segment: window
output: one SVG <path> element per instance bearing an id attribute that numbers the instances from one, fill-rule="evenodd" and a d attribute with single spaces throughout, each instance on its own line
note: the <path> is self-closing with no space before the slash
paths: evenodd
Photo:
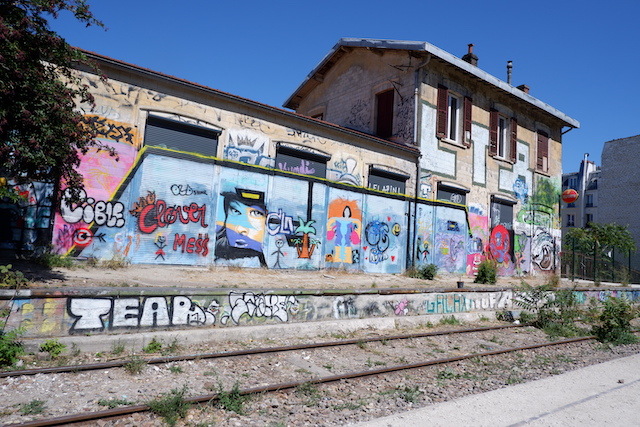
<path id="1" fill-rule="evenodd" d="M 383 138 L 391 137 L 393 133 L 393 114 L 394 92 L 392 89 L 376 94 L 376 136 Z"/>
<path id="2" fill-rule="evenodd" d="M 496 196 L 492 196 L 491 207 L 491 226 L 492 228 L 500 225 L 504 226 L 507 230 L 513 230 L 513 205 L 517 202 L 512 201 Z"/>
<path id="3" fill-rule="evenodd" d="M 217 152 L 218 138 L 220 131 L 173 120 L 153 116 L 149 116 L 146 126 L 145 133 L 145 145 L 162 147 L 180 151 L 197 153 L 209 156 L 216 156 Z"/>
<path id="4" fill-rule="evenodd" d="M 465 189 L 456 187 L 452 184 L 447 185 L 446 183 L 438 183 L 436 198 L 438 200 L 442 200 L 462 205 L 466 205 L 466 194 L 470 191 Z"/>
<path id="5" fill-rule="evenodd" d="M 321 178 L 326 178 L 326 163 L 331 157 L 320 153 L 306 151 L 284 146 L 278 146 L 276 156 L 276 167 L 281 170 L 305 175 L 309 175 Z"/>
<path id="6" fill-rule="evenodd" d="M 586 197 L 585 206 L 588 207 L 592 207 L 594 206 L 593 201 L 593 194 L 587 194 Z"/>
<path id="7" fill-rule="evenodd" d="M 405 194 L 406 190 L 406 182 L 409 176 L 381 169 L 371 166 L 369 172 L 368 188 L 391 193 Z"/>
<path id="8" fill-rule="evenodd" d="M 548 172 L 548 166 L 549 144 L 549 140 L 548 135 L 544 132 L 540 131 L 538 132 L 537 147 L 537 158 L 536 169 L 543 172 Z"/>
<path id="9" fill-rule="evenodd" d="M 587 215 L 586 213 L 586 223 L 588 224 L 593 222 L 593 214 L 588 213 Z"/>
<path id="10" fill-rule="evenodd" d="M 514 117 L 509 118 L 495 110 L 491 110 L 490 115 L 490 143 L 489 147 L 490 155 L 502 159 L 515 163 L 517 156 L 517 121 Z"/>
<path id="11" fill-rule="evenodd" d="M 568 188 L 575 189 L 577 189 L 577 177 L 573 176 L 574 177 L 570 177 L 568 183 Z"/>
<path id="12" fill-rule="evenodd" d="M 566 226 L 569 227 L 574 227 L 575 225 L 575 215 L 573 214 L 568 214 L 566 220 Z"/>
<path id="13" fill-rule="evenodd" d="M 469 147 L 471 143 L 471 126 L 472 100 L 468 97 L 462 97 L 451 92 L 445 86 L 439 86 L 438 91 L 438 96 L 436 132 L 438 138 L 443 139 Z"/>

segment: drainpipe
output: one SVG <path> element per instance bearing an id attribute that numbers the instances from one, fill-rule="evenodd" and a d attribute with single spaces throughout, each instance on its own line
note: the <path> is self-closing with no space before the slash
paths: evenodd
<path id="1" fill-rule="evenodd" d="M 414 123 L 413 142 L 414 146 L 418 146 L 420 139 L 418 136 L 419 130 L 419 117 L 421 117 L 420 89 L 421 83 L 421 71 L 430 61 L 432 55 L 428 55 L 425 61 L 416 67 L 414 74 Z M 407 268 L 411 267 L 415 265 L 414 259 L 415 255 L 415 246 L 417 227 L 417 206 L 420 183 L 420 162 L 423 154 L 420 154 L 417 159 L 416 164 L 416 179 L 414 195 L 413 218 L 413 237 L 407 247 L 410 251 L 406 264 Z M 411 218 L 410 207 L 409 212 L 408 224 L 411 224 Z"/>

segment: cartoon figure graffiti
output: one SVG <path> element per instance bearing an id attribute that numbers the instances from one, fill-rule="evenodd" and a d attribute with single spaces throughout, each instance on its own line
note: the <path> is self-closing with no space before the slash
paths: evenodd
<path id="1" fill-rule="evenodd" d="M 491 254 L 496 261 L 500 263 L 510 263 L 511 259 L 510 253 L 511 251 L 511 239 L 508 230 L 502 225 L 497 225 L 493 230 L 491 234 L 489 246 Z"/>
<path id="2" fill-rule="evenodd" d="M 224 220 L 217 223 L 215 255 L 217 259 L 233 260 L 243 258 L 257 258 L 263 268 L 267 266 L 263 252 L 263 239 L 265 234 L 267 209 L 264 200 L 264 192 L 236 188 L 234 192 L 222 192 L 224 211 Z"/>
<path id="3" fill-rule="evenodd" d="M 292 240 L 296 248 L 299 258 L 304 259 L 310 259 L 316 246 L 320 244 L 320 239 L 310 238 L 310 234 L 316 234 L 316 229 L 312 225 L 316 220 L 310 220 L 306 222 L 299 216 L 299 226 L 295 229 L 296 237 Z M 296 233 L 302 233 L 302 236 L 301 236 Z"/>
<path id="4" fill-rule="evenodd" d="M 361 223 L 361 212 L 355 201 L 349 201 L 342 199 L 338 199 L 330 203 L 328 213 L 329 218 L 327 224 L 327 241 L 333 241 L 335 246 L 333 255 L 328 255 L 327 261 L 332 262 L 342 262 L 351 264 L 357 262 L 352 245 L 357 245 L 360 243 Z"/>

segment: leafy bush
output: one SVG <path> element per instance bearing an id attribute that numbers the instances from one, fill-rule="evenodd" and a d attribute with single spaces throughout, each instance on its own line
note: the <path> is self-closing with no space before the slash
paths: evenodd
<path id="1" fill-rule="evenodd" d="M 16 289 L 23 285 L 25 285 L 28 283 L 28 279 L 26 279 L 22 272 L 18 271 L 12 271 L 12 264 L 6 265 L 0 265 L 0 288 L 9 289 Z"/>
<path id="2" fill-rule="evenodd" d="M 58 357 L 66 349 L 66 345 L 62 343 L 57 339 L 48 339 L 42 343 L 39 348 L 40 352 L 46 352 L 54 359 Z"/>
<path id="3" fill-rule="evenodd" d="M 146 353 L 157 353 L 161 352 L 162 348 L 163 347 L 161 342 L 159 341 L 154 337 L 153 337 L 151 341 L 143 348 L 143 352 Z"/>
<path id="4" fill-rule="evenodd" d="M 474 283 L 489 284 L 495 284 L 497 281 L 497 267 L 493 261 L 489 260 L 483 260 L 478 267 L 478 272 L 475 279 L 474 278 Z"/>
<path id="5" fill-rule="evenodd" d="M 0 367 L 10 366 L 17 362 L 20 355 L 24 354 L 24 349 L 22 343 L 18 339 L 19 335 L 23 332 L 19 329 L 15 329 L 7 332 L 0 330 Z"/>
<path id="6" fill-rule="evenodd" d="M 610 297 L 604 302 L 603 309 L 598 319 L 598 324 L 593 327 L 593 332 L 597 337 L 599 341 L 610 343 L 617 345 L 634 343 L 640 340 L 632 333 L 630 321 L 638 316 L 639 312 L 638 308 L 630 304 L 628 300 L 621 298 Z"/>
<path id="7" fill-rule="evenodd" d="M 424 280 L 433 280 L 436 275 L 439 267 L 435 264 L 429 263 L 431 264 L 425 264 L 418 268 L 415 268 L 408 272 L 409 277 L 416 278 Z"/>
<path id="8" fill-rule="evenodd" d="M 59 267 L 66 268 L 72 268 L 74 265 L 73 261 L 71 258 L 52 252 L 50 247 L 44 250 L 41 254 L 37 255 L 34 259 L 37 263 L 47 268 L 55 268 Z"/>

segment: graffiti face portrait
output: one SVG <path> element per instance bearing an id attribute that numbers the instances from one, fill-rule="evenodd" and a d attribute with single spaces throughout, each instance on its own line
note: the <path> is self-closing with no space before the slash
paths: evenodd
<path id="1" fill-rule="evenodd" d="M 258 251 L 262 250 L 262 243 L 264 236 L 266 224 L 266 213 L 265 209 L 257 205 L 248 205 L 237 200 L 234 200 L 229 203 L 226 219 L 227 238 L 231 247 L 248 249 L 252 249 Z"/>

